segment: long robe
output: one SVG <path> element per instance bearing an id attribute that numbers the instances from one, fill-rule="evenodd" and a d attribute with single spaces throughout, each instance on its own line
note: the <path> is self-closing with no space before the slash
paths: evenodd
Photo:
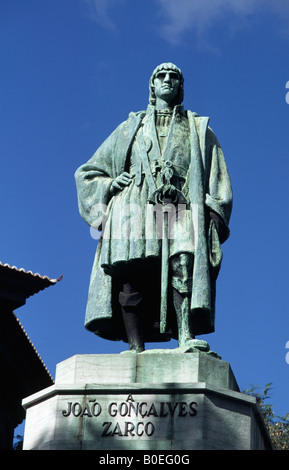
<path id="1" fill-rule="evenodd" d="M 155 250 L 161 247 L 161 241 L 153 237 L 154 246 L 150 254 L 147 250 L 147 243 L 140 237 L 133 249 L 129 237 L 124 241 L 104 236 L 108 226 L 111 230 L 113 217 L 109 217 L 117 206 L 117 198 L 123 201 L 123 194 L 113 196 L 111 189 L 114 179 L 124 171 L 130 171 L 137 136 L 145 127 L 145 122 L 154 122 L 154 108 L 149 106 L 146 112 L 130 113 L 129 117 L 103 143 L 89 161 L 78 169 L 75 174 L 77 188 L 79 209 L 82 217 L 89 225 L 103 229 L 103 237 L 99 241 L 91 275 L 85 321 L 85 327 L 99 336 L 111 340 L 126 340 L 126 335 L 122 324 L 118 300 L 118 276 L 114 277 L 108 268 L 120 266 L 120 270 L 133 258 L 134 260 L 160 256 Z M 195 333 L 202 334 L 214 331 L 215 315 L 215 284 L 222 260 L 221 245 L 230 236 L 228 227 L 232 206 L 232 191 L 231 184 L 222 150 L 213 132 L 208 125 L 210 119 L 179 108 L 187 118 L 190 155 L 188 169 L 185 180 L 187 188 L 186 196 L 194 210 L 194 217 L 197 233 L 191 250 L 194 257 L 192 280 L 190 312 Z M 210 212 L 216 213 L 224 228 L 220 237 L 209 217 Z M 144 169 L 140 166 L 133 183 L 141 188 L 147 184 L 148 176 L 144 174 L 144 180 L 140 179 Z M 169 336 L 149 332 L 145 334 L 145 341 L 158 341 L 167 340 Z M 114 253 L 122 252 L 118 260 L 116 254 L 112 260 L 110 254 L 114 248 Z M 149 155 L 150 145 L 146 145 L 146 151 Z M 176 332 L 172 331 L 171 336 L 176 338 Z"/>

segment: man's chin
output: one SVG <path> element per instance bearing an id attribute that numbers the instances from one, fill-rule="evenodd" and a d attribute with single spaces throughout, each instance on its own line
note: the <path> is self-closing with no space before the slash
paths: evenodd
<path id="1" fill-rule="evenodd" d="M 174 94 L 168 89 L 169 90 L 162 91 L 161 95 L 160 93 L 160 98 L 165 100 L 168 101 L 172 100 L 174 98 Z"/>

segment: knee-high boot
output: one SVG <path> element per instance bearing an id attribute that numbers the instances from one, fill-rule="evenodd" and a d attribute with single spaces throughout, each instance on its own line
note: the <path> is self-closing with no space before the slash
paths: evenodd
<path id="1" fill-rule="evenodd" d="M 178 343 L 179 347 L 185 347 L 187 351 L 201 351 L 208 352 L 210 349 L 209 345 L 207 341 L 195 339 L 195 334 L 192 325 L 191 317 L 190 312 L 190 294 L 181 294 L 174 288 L 173 297 L 175 310 L 177 318 L 178 332 Z"/>
<path id="2" fill-rule="evenodd" d="M 189 341 L 195 338 L 194 331 L 193 333 L 190 318 L 190 311 L 189 306 L 190 300 L 190 296 L 188 293 L 182 294 L 175 289 L 173 289 L 173 301 L 177 319 L 178 331 L 178 341 L 179 347 L 185 346 Z"/>
<path id="3" fill-rule="evenodd" d="M 121 307 L 123 320 L 127 336 L 130 351 L 138 352 L 142 352 L 145 348 L 144 344 L 143 331 L 142 316 L 140 310 L 140 306 L 142 299 L 141 295 L 133 289 L 130 283 L 123 284 L 123 291 L 119 295 L 119 300 Z"/>

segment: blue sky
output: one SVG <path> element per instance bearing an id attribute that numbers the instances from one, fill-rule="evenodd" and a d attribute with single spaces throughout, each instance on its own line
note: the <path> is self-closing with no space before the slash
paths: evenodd
<path id="1" fill-rule="evenodd" d="M 76 168 L 89 159 L 99 145 L 130 112 L 145 109 L 148 103 L 148 83 L 152 70 L 163 61 L 172 61 L 181 68 L 185 77 L 185 108 L 211 117 L 210 124 L 222 145 L 233 184 L 234 204 L 231 222 L 231 236 L 224 246 L 224 261 L 217 285 L 216 332 L 203 338 L 230 364 L 241 389 L 273 383 L 272 403 L 277 414 L 289 413 L 289 366 L 285 359 L 289 337 L 288 292 L 288 191 L 289 105 L 286 101 L 286 84 L 289 80 L 289 5 L 287 1 L 250 0 L 149 0 L 145 2 L 128 0 L 0 0 L 0 55 L 1 211 L 1 262 L 55 278 L 63 274 L 63 281 L 28 299 L 26 306 L 15 311 L 53 378 L 56 364 L 75 354 L 116 353 L 126 349 L 126 345 L 102 340 L 83 329 L 89 279 L 96 243 L 78 212 L 74 175 Z"/>

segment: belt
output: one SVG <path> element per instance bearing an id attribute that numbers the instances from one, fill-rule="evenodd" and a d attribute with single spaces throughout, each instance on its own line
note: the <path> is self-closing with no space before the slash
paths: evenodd
<path id="1" fill-rule="evenodd" d="M 133 176 L 137 176 L 145 174 L 145 170 L 142 167 L 142 166 L 141 162 L 137 163 L 133 163 L 130 167 L 129 170 L 130 175 Z M 176 176 L 183 179 L 186 179 L 187 174 L 188 170 L 182 166 L 173 164 L 174 176 Z M 154 161 L 153 161 L 149 163 L 151 172 L 154 177 L 158 172 L 160 172 L 162 168 L 162 167 L 158 162 Z M 140 183 L 137 184 L 137 180 L 136 183 L 138 186 Z"/>

